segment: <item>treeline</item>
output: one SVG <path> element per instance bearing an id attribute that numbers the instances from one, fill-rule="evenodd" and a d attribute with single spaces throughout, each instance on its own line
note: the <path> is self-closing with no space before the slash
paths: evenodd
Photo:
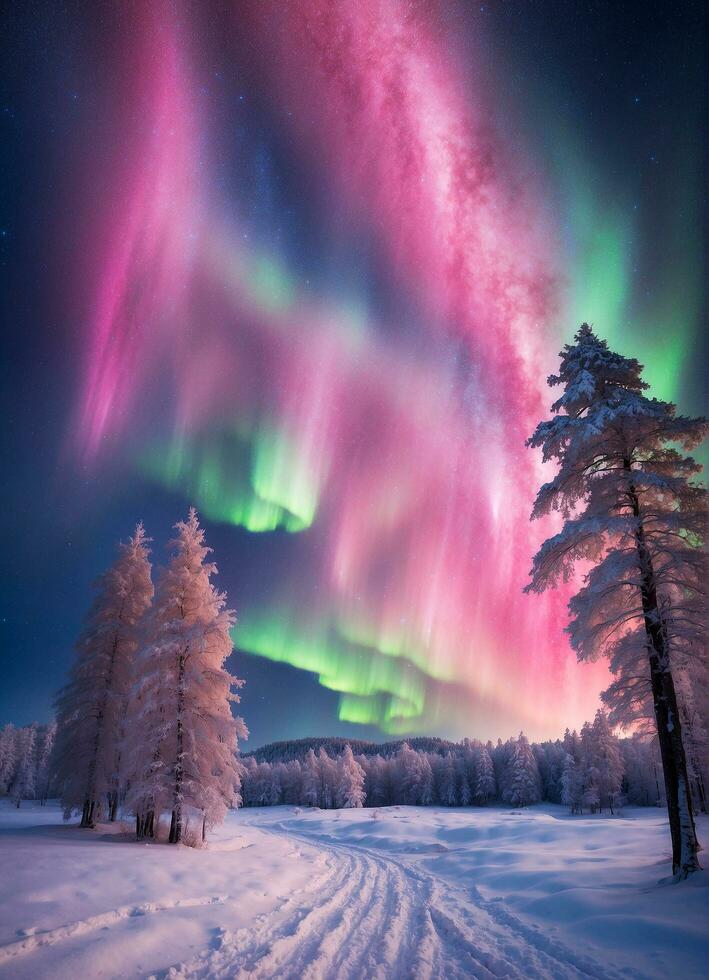
<path id="1" fill-rule="evenodd" d="M 38 800 L 42 805 L 52 796 L 55 789 L 53 776 L 52 755 L 56 731 L 56 724 L 41 726 L 35 722 L 27 726 L 19 727 L 7 723 L 0 731 L 0 796 L 8 796 L 19 809 L 23 800 Z"/>
<path id="2" fill-rule="evenodd" d="M 327 808 L 344 806 L 429 805 L 458 806 L 481 805 L 495 801 L 521 807 L 542 801 L 568 805 L 573 813 L 613 810 L 623 803 L 653 807 L 665 803 L 657 741 L 643 736 L 621 739 L 613 735 L 606 713 L 599 710 L 593 723 L 584 724 L 580 733 L 567 731 L 562 739 L 531 744 L 524 735 L 495 744 L 466 739 L 461 744 L 425 739 L 436 744 L 434 751 L 417 750 L 408 742 L 365 744 L 367 751 L 355 753 L 343 739 L 320 739 L 317 753 L 312 745 L 301 755 L 301 747 L 310 740 L 276 743 L 258 750 L 273 761 L 257 761 L 255 755 L 243 757 L 245 772 L 241 789 L 245 807 L 287 804 Z M 364 790 L 360 802 L 342 803 L 343 766 L 351 782 L 353 765 Z M 697 806 L 705 810 L 703 773 L 695 772 L 691 781 Z"/>
<path id="3" fill-rule="evenodd" d="M 417 751 L 443 755 L 448 751 L 453 751 L 458 743 L 434 736 L 418 736 L 381 743 L 377 743 L 366 740 L 331 736 L 318 736 L 291 740 L 275 741 L 259 748 L 242 753 L 242 759 L 252 758 L 257 762 L 289 762 L 293 760 L 303 761 L 311 749 L 317 754 L 322 747 L 332 757 L 339 755 L 349 745 L 354 754 L 368 756 L 378 754 L 386 758 L 395 754 L 404 743 Z"/>
<path id="4" fill-rule="evenodd" d="M 665 804 L 658 741 L 643 735 L 618 740 L 612 733 L 605 712 L 599 711 L 593 723 L 584 725 L 579 733 L 567 731 L 562 739 L 530 744 L 524 735 L 495 744 L 466 739 L 459 743 L 428 737 L 379 744 L 340 738 L 318 738 L 275 743 L 235 759 L 235 768 L 241 775 L 244 806 L 296 805 L 329 808 L 400 805 L 476 806 L 496 801 L 519 807 L 542 801 L 568 805 L 573 813 L 613 810 L 620 805 L 657 806 Z M 41 726 L 34 723 L 25 727 L 5 726 L 0 732 L 0 793 L 19 807 L 22 800 L 37 800 L 42 803 L 62 790 L 53 747 L 57 725 Z M 697 808 L 706 812 L 705 771 L 691 769 L 692 794 Z M 102 817 L 111 820 L 111 808 L 102 809 Z M 267 755 L 272 761 L 257 761 L 258 754 Z"/>

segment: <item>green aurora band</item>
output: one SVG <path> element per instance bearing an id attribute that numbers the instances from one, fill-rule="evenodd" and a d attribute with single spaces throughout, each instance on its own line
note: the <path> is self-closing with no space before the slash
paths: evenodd
<path id="1" fill-rule="evenodd" d="M 308 624 L 294 624 L 286 610 L 259 617 L 246 616 L 233 631 L 234 643 L 239 649 L 316 674 L 321 685 L 340 694 L 339 720 L 379 726 L 386 733 L 395 734 L 410 730 L 413 719 L 420 719 L 425 710 L 426 675 L 407 659 L 350 641 L 324 620 Z"/>
<path id="2" fill-rule="evenodd" d="M 219 434 L 204 434 L 194 438 L 178 437 L 165 449 L 155 448 L 141 455 L 139 462 L 143 472 L 167 488 L 187 495 L 210 520 L 230 523 L 258 533 L 282 529 L 289 532 L 299 532 L 312 525 L 317 510 L 319 489 L 305 462 L 285 430 L 266 425 L 247 434 L 242 428 Z"/>
<path id="3" fill-rule="evenodd" d="M 639 208 L 638 195 L 630 188 L 611 188 L 601 178 L 601 167 L 582 156 L 579 144 L 557 120 L 541 153 L 558 199 L 556 206 L 562 218 L 562 240 L 568 263 L 562 290 L 560 337 L 567 341 L 573 326 L 585 321 L 592 323 L 613 348 L 627 356 L 636 356 L 645 366 L 644 376 L 656 397 L 677 403 L 682 411 L 702 412 L 700 400 L 688 398 L 686 379 L 697 366 L 690 361 L 697 350 L 702 327 L 703 266 L 701 181 L 693 179 L 678 182 L 653 230 L 662 246 L 653 257 L 647 243 L 649 233 Z M 664 148 L 664 165 L 679 174 L 697 175 L 702 171 L 696 144 L 690 143 Z"/>

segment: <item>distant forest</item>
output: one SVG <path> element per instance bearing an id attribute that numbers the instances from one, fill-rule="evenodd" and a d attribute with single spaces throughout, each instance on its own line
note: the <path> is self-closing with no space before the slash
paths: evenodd
<path id="1" fill-rule="evenodd" d="M 386 758 L 397 754 L 401 747 L 405 744 L 416 751 L 444 756 L 447 752 L 454 752 L 461 747 L 459 743 L 432 736 L 422 736 L 377 743 L 360 739 L 322 736 L 272 742 L 254 750 L 240 753 L 242 759 L 252 758 L 257 762 L 278 763 L 276 762 L 304 761 L 311 748 L 316 754 L 322 748 L 333 758 L 343 753 L 348 744 L 355 755 L 372 756 L 379 755 Z"/>
<path id="2" fill-rule="evenodd" d="M 530 743 L 524 735 L 496 743 L 465 739 L 458 743 L 435 737 L 423 737 L 380 743 L 337 737 L 317 737 L 275 742 L 240 755 L 242 800 L 245 806 L 302 805 L 326 808 L 354 806 L 419 805 L 469 806 L 498 801 L 519 807 L 543 801 L 568 805 L 573 813 L 613 809 L 622 805 L 659 806 L 665 802 L 658 741 L 644 732 L 622 740 L 613 734 L 607 714 L 599 709 L 593 722 L 585 723 L 579 733 L 566 731 L 562 739 Z M 703 741 L 688 739 L 690 787 L 695 808 L 706 812 L 706 755 Z"/>

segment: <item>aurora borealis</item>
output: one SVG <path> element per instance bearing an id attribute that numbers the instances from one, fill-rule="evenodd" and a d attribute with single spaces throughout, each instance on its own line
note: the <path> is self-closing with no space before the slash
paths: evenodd
<path id="1" fill-rule="evenodd" d="M 192 502 L 200 512 L 239 621 L 233 636 L 242 662 L 260 664 L 253 723 L 246 687 L 242 707 L 257 744 L 270 738 L 343 731 L 504 736 L 523 728 L 532 737 L 553 735 L 592 716 L 606 667 L 576 665 L 563 632 L 567 594 L 522 595 L 532 555 L 549 528 L 529 523 L 530 504 L 545 471 L 524 443 L 551 401 L 545 383 L 561 345 L 584 318 L 613 344 L 640 357 L 657 392 L 697 411 L 702 301 L 699 122 L 701 103 L 678 68 L 651 120 L 666 120 L 666 131 L 649 134 L 649 152 L 635 133 L 636 167 L 622 171 L 624 115 L 585 116 L 566 103 L 573 13 L 555 38 L 521 2 L 493 6 L 387 0 L 194 4 L 157 1 L 73 10 L 66 59 L 91 95 L 66 139 L 71 160 L 62 187 L 74 210 L 52 201 L 77 245 L 48 290 L 64 310 L 65 385 L 53 458 L 54 486 L 72 500 L 66 519 L 69 537 L 80 522 L 77 499 L 109 550 L 117 521 L 143 519 L 157 539 Z M 317 723 L 283 721 L 292 677 L 281 665 L 295 667 L 303 698 L 325 696 Z M 627 72 L 626 113 L 659 88 L 643 76 L 641 49 Z M 626 55 L 617 39 L 609 57 L 622 78 Z M 551 53 L 559 55 L 553 70 L 529 67 Z M 672 65 L 674 46 L 648 34 Z M 677 20 L 690 32 L 692 5 Z M 591 78 L 577 90 L 596 99 Z M 66 624 L 82 616 L 78 596 Z"/>

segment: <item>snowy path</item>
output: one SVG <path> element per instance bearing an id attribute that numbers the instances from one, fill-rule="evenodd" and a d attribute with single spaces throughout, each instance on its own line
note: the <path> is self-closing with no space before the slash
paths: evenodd
<path id="1" fill-rule="evenodd" d="M 61 824 L 58 807 L 16 809 L 0 804 L 0 980 L 74 980 L 78 978 L 260 978 L 266 980 L 456 980 L 463 978 L 654 980 L 706 978 L 709 959 L 709 876 L 706 871 L 681 887 L 657 884 L 665 870 L 666 818 L 657 811 L 628 811 L 618 818 L 570 818 L 562 808 L 540 807 L 521 812 L 492 807 L 481 810 L 401 807 L 336 811 L 279 807 L 232 812 L 204 850 L 136 843 L 130 832 L 116 825 L 93 832 Z M 705 840 L 709 821 L 700 819 Z"/>
<path id="2" fill-rule="evenodd" d="M 540 930 L 525 925 L 498 900 L 485 901 L 475 888 L 465 891 L 390 856 L 385 857 L 357 844 L 326 842 L 314 836 L 295 833 L 282 824 L 274 824 L 267 831 L 327 852 L 326 871 L 311 882 L 305 893 L 292 895 L 282 906 L 261 917 L 254 928 L 222 933 L 214 947 L 165 974 L 171 978 L 302 978 L 306 980 L 362 980 L 376 978 L 457 980 L 461 978 L 600 978 L 643 977 L 641 972 L 618 972 L 574 952 L 559 942 L 545 937 Z"/>

